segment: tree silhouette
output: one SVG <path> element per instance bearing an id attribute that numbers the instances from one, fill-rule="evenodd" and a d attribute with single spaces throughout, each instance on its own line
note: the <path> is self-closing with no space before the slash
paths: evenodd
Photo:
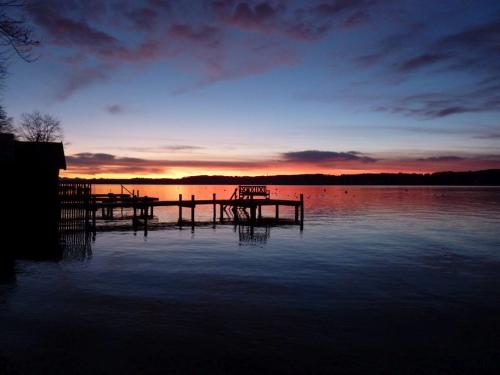
<path id="1" fill-rule="evenodd" d="M 13 52 L 25 61 L 30 62 L 35 59 L 32 53 L 32 48 L 40 43 L 33 38 L 33 30 L 28 26 L 26 26 L 26 21 L 19 15 L 21 10 L 25 6 L 23 2 L 14 0 L 4 1 L 0 1 L 0 44 L 2 59 L 5 60 Z M 5 67 L 3 63 L 1 67 Z"/>
<path id="2" fill-rule="evenodd" d="M 22 8 L 26 5 L 23 2 L 14 0 L 0 1 L 0 88 L 2 88 L 2 82 L 7 73 L 6 68 L 6 64 L 9 58 L 14 54 L 18 56 L 25 61 L 30 62 L 36 59 L 32 54 L 32 48 L 40 43 L 32 37 L 32 30 L 26 25 L 26 21 L 20 16 Z M 0 133 L 16 133 L 12 118 L 7 115 L 2 105 L 0 105 Z"/>
<path id="3" fill-rule="evenodd" d="M 7 114 L 3 107 L 0 104 L 0 133 L 15 133 L 15 129 L 13 125 L 13 119 L 7 115 Z"/>
<path id="4" fill-rule="evenodd" d="M 41 114 L 38 110 L 31 113 L 23 113 L 20 128 L 19 130 L 21 138 L 26 141 L 35 142 L 49 142 L 62 141 L 63 137 L 63 134 L 60 122 L 57 118 L 47 114 Z"/>

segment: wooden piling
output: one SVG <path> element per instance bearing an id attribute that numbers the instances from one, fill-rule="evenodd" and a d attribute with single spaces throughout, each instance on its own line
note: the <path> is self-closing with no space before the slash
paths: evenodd
<path id="1" fill-rule="evenodd" d="M 179 209 L 178 222 L 181 227 L 182 225 L 182 219 L 183 221 L 182 216 L 182 194 L 179 194 Z"/>
<path id="2" fill-rule="evenodd" d="M 303 229 L 304 219 L 304 198 L 303 194 L 300 194 L 300 221 L 301 229 Z"/>
<path id="3" fill-rule="evenodd" d="M 222 223 L 224 219 L 224 206 L 221 204 L 219 205 L 220 209 L 220 222 Z"/>
<path id="4" fill-rule="evenodd" d="M 235 204 L 232 208 L 234 221 L 236 224 L 239 220 L 237 219 L 239 219 L 238 214 L 238 209 L 236 205 Z"/>
<path id="5" fill-rule="evenodd" d="M 277 222 L 279 219 L 279 206 L 278 203 L 275 207 L 275 218 Z"/>
<path id="6" fill-rule="evenodd" d="M 217 194 L 213 193 L 213 223 L 217 222 L 216 221 L 216 195 Z"/>
<path id="7" fill-rule="evenodd" d="M 191 197 L 191 224 L 194 229 L 195 221 L 195 197 L 193 194 Z"/>
<path id="8" fill-rule="evenodd" d="M 261 220 L 262 220 L 262 205 L 259 204 L 258 207 L 258 219 Z"/>

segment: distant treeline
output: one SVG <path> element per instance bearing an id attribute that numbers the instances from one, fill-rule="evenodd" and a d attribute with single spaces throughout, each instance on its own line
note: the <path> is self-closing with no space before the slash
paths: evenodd
<path id="1" fill-rule="evenodd" d="M 291 175 L 257 176 L 252 177 L 244 176 L 239 177 L 233 176 L 210 176 L 204 175 L 187 177 L 176 179 L 162 178 L 158 179 L 150 178 L 110 179 L 92 179 L 86 180 L 95 184 L 162 184 L 169 185 L 173 184 L 210 185 L 240 185 L 244 184 L 259 185 L 463 185 L 500 185 L 500 169 L 463 172 L 438 172 L 430 174 L 386 173 L 374 174 L 338 175 L 311 174 Z"/>

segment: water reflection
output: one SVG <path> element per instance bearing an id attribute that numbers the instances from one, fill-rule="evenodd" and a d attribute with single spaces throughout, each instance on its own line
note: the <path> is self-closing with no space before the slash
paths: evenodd
<path id="1" fill-rule="evenodd" d="M 60 238 L 61 258 L 64 260 L 86 260 L 92 256 L 92 245 L 91 247 L 93 236 L 89 232 L 83 231 L 77 231 L 75 232 L 66 232 L 61 234 Z"/>
<path id="2" fill-rule="evenodd" d="M 498 354 L 500 350 L 500 301 L 497 294 L 500 283 L 500 188 L 296 187 L 272 187 L 272 193 L 288 198 L 301 192 L 306 195 L 306 230 L 301 232 L 294 226 L 260 227 L 221 225 L 196 227 L 196 234 L 175 228 L 151 231 L 147 239 L 127 231 L 98 232 L 94 243 L 87 237 L 69 238 L 59 245 L 62 252 L 59 262 L 18 261 L 16 287 L 0 286 L 0 327 L 0 374 L 3 356 L 20 373 L 295 373 L 498 373 Z M 183 193 L 210 197 L 214 191 L 222 195 L 229 187 L 138 186 L 142 193 L 162 197 Z M 155 215 L 165 216 L 178 214 L 171 209 L 155 210 Z M 4 275 L 12 275 L 12 262 Z"/>
<path id="3" fill-rule="evenodd" d="M 239 243 L 241 245 L 261 245 L 266 243 L 270 238 L 271 226 L 260 226 L 242 225 L 238 225 Z"/>

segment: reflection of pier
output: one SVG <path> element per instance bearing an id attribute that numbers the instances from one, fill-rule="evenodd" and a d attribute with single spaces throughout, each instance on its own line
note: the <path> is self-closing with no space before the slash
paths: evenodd
<path id="1" fill-rule="evenodd" d="M 240 225 L 238 229 L 239 235 L 239 240 L 240 244 L 265 244 L 270 237 L 270 227 L 268 226 L 258 227 L 246 225 Z"/>
<path id="2" fill-rule="evenodd" d="M 84 210 L 86 227 L 96 231 L 96 223 L 98 219 L 107 220 L 114 218 L 114 210 L 127 208 L 132 210 L 132 225 L 135 229 L 139 226 L 143 227 L 146 235 L 150 225 L 149 220 L 153 219 L 154 207 L 178 207 L 178 219 L 176 223 L 179 227 L 190 226 L 194 228 L 197 223 L 195 219 L 196 208 L 200 206 L 212 206 L 212 223 L 246 223 L 253 225 L 272 222 L 276 224 L 283 223 L 299 225 L 303 228 L 304 214 L 304 206 L 303 193 L 298 200 L 272 199 L 266 186 L 239 186 L 229 199 L 218 199 L 214 193 L 211 199 L 196 199 L 193 194 L 187 201 L 180 193 L 178 200 L 162 201 L 157 198 L 133 194 L 94 194 L 78 203 L 71 200 L 61 201 L 62 212 Z M 280 218 L 280 207 L 294 207 L 294 215 L 293 219 Z M 264 217 L 262 213 L 262 207 L 274 207 L 274 217 Z M 186 208 L 191 211 L 187 221 L 183 215 Z"/>

